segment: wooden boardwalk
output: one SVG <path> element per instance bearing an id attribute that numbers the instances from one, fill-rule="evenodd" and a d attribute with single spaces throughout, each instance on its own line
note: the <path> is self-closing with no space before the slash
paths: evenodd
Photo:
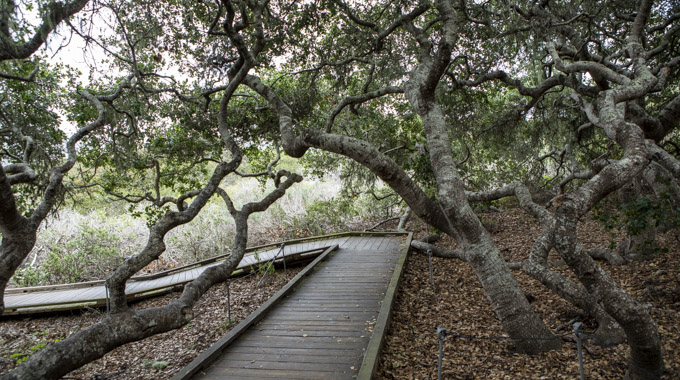
<path id="1" fill-rule="evenodd" d="M 409 244 L 410 235 L 394 236 L 369 235 L 365 236 L 352 236 L 339 242 L 339 249 L 335 251 L 327 250 L 268 302 L 173 377 L 173 380 L 182 380 L 192 378 L 201 380 L 275 378 L 298 379 L 339 379 L 370 378 L 374 371 Z"/>
<path id="2" fill-rule="evenodd" d="M 31 314 L 80 309 L 90 307 L 106 307 L 107 292 L 103 281 L 92 282 L 27 288 L 14 288 L 5 290 L 5 310 L 3 315 Z M 198 277 L 204 270 L 223 261 L 226 254 L 190 265 L 151 275 L 134 277 L 127 282 L 126 291 L 129 300 L 139 299 L 168 292 L 177 286 L 183 285 Z M 306 239 L 287 243 L 284 248 L 287 263 L 304 260 L 308 261 L 322 252 L 330 245 L 342 243 L 348 236 L 340 235 L 322 240 Z M 279 244 L 250 248 L 237 268 L 236 274 L 245 273 L 257 267 L 259 263 L 268 261 L 278 254 L 280 248 Z M 282 261 L 281 254 L 277 261 Z"/>

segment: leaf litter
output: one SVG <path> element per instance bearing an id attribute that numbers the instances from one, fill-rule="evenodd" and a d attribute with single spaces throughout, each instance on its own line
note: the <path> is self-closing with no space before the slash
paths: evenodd
<path id="1" fill-rule="evenodd" d="M 439 312 L 429 280 L 428 255 L 412 251 L 408 259 L 376 377 L 380 379 L 437 379 L 438 347 L 437 328 L 445 328 L 450 333 L 473 336 L 477 338 L 446 337 L 443 348 L 442 379 L 579 379 L 579 368 L 575 335 L 568 334 L 561 350 L 532 356 L 515 353 L 509 340 L 494 337 L 506 336 L 473 270 L 464 262 L 451 259 L 433 258 L 434 276 Z M 669 235 L 660 237 L 660 244 L 669 249 L 667 253 L 658 253 L 649 261 L 633 262 L 617 267 L 598 261 L 619 285 L 639 302 L 649 307 L 649 311 L 659 327 L 665 364 L 663 379 L 680 379 L 680 248 L 675 237 Z M 525 293 L 534 297 L 533 307 L 549 328 L 559 334 L 571 333 L 573 322 L 582 322 L 588 332 L 595 331 L 596 323 L 579 309 L 559 297 L 520 270 L 512 270 Z M 530 216 L 517 208 L 499 213 L 484 213 L 481 218 L 494 221 L 493 238 L 508 262 L 520 262 L 526 258 L 533 242 L 540 232 L 540 225 Z M 629 350 L 626 344 L 603 348 L 586 341 L 584 353 L 584 366 L 586 379 L 623 379 L 628 364 Z M 611 235 L 595 221 L 585 217 L 580 226 L 579 237 L 586 248 L 609 247 Z M 573 273 L 562 263 L 551 268 L 574 279 Z M 455 242 L 445 237 L 435 244 L 443 248 L 455 248 Z M 553 250 L 550 261 L 560 259 Z M 426 236 L 428 231 L 424 230 L 415 236 Z"/>

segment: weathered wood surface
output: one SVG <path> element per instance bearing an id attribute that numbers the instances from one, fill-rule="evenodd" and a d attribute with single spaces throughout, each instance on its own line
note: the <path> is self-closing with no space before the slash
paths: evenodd
<path id="1" fill-rule="evenodd" d="M 2 315 L 31 314 L 78 309 L 89 307 L 105 307 L 107 294 L 103 281 L 38 287 L 8 289 L 5 293 L 5 311 Z M 126 294 L 130 300 L 138 299 L 170 291 L 173 287 L 183 285 L 198 277 L 204 270 L 212 266 L 220 264 L 224 256 L 216 260 L 212 259 L 202 261 L 200 267 L 194 264 L 164 272 L 162 276 L 156 275 L 135 277 L 128 281 L 126 288 Z M 308 260 L 321 253 L 324 248 L 347 240 L 348 236 L 332 236 L 327 239 L 289 242 L 285 246 L 284 251 L 287 261 L 304 258 Z M 259 264 L 270 260 L 279 253 L 279 247 L 271 246 L 257 247 L 249 249 L 252 253 L 247 254 L 238 266 L 236 273 L 246 273 Z M 257 250 L 257 257 L 253 251 Z"/>
<path id="2" fill-rule="evenodd" d="M 361 371 L 372 376 L 375 358 L 365 359 L 366 351 L 379 351 L 400 273 L 394 273 L 395 267 L 401 271 L 408 246 L 406 236 L 353 236 L 340 243 L 339 249 L 320 261 L 305 278 L 300 280 L 282 300 L 268 310 L 263 310 L 258 323 L 250 325 L 236 339 L 223 339 L 178 373 L 173 379 L 253 379 L 257 378 L 316 379 L 355 379 L 363 365 L 372 368 Z M 380 336 L 373 336 L 374 329 L 380 332 Z M 382 325 L 375 327 L 379 320 Z"/>

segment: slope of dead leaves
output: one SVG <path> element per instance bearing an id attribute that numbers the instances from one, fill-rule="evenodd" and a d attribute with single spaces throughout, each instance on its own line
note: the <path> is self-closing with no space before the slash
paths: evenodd
<path id="1" fill-rule="evenodd" d="M 580 376 L 575 336 L 571 333 L 574 321 L 583 323 L 587 332 L 592 332 L 597 325 L 580 311 L 519 270 L 512 271 L 525 292 L 534 296 L 533 306 L 545 323 L 558 334 L 566 334 L 562 350 L 533 356 L 515 354 L 509 340 L 497 337 L 506 336 L 490 305 L 476 276 L 468 265 L 458 260 L 433 258 L 435 293 L 430 285 L 428 259 L 426 254 L 411 252 L 395 308 L 390 332 L 386 339 L 378 374 L 380 379 L 437 379 L 438 348 L 437 327 L 445 328 L 449 333 L 474 336 L 475 338 L 448 337 L 444 340 L 442 374 L 444 379 L 576 379 Z M 618 267 L 599 262 L 619 285 L 640 302 L 647 305 L 661 332 L 666 370 L 663 379 L 680 379 L 680 248 L 674 236 L 663 236 L 660 241 L 670 252 L 656 255 L 651 261 L 634 262 Z M 493 236 L 508 262 L 518 262 L 527 258 L 533 240 L 541 233 L 539 224 L 518 208 L 509 212 L 484 214 L 483 219 L 493 226 Z M 629 351 L 625 344 L 614 347 L 599 347 L 586 342 L 583 356 L 586 379 L 621 379 L 628 365 Z M 584 219 L 578 234 L 586 248 L 609 247 L 611 235 L 601 229 L 596 221 Z M 455 243 L 445 238 L 436 245 L 452 249 Z M 562 265 L 551 268 L 574 278 L 566 266 Z M 550 260 L 559 260 L 553 250 Z"/>
<path id="2" fill-rule="evenodd" d="M 443 379 L 575 379 L 580 375 L 575 340 L 566 341 L 560 351 L 533 356 L 515 354 L 509 340 L 497 338 L 505 335 L 474 273 L 467 264 L 454 260 L 433 258 L 437 303 L 429 283 L 427 256 L 413 251 L 409 257 L 377 375 L 381 379 L 436 379 L 438 352 L 437 327 L 445 327 L 448 332 L 477 338 L 446 338 L 443 349 Z M 167 379 L 228 331 L 225 284 L 221 284 L 210 290 L 196 306 L 193 321 L 183 328 L 122 346 L 94 362 L 67 375 L 67 379 Z M 600 263 L 623 289 L 648 307 L 662 334 L 666 372 L 663 379 L 680 378 L 680 248 L 674 237 L 663 237 L 661 242 L 669 251 L 644 262 L 633 262 L 617 268 Z M 101 319 L 101 311 L 82 314 L 8 319 L 0 321 L 0 374 L 14 367 L 21 354 L 29 354 L 44 344 L 63 338 Z M 539 230 L 538 223 L 518 209 L 512 209 L 506 212 L 484 214 L 483 219 L 493 226 L 493 236 L 508 262 L 524 261 Z M 569 340 L 573 322 L 582 322 L 590 333 L 597 326 L 581 312 L 557 296 L 519 270 L 513 272 L 526 293 L 536 298 L 532 306 L 549 327 Z M 232 319 L 237 324 L 286 283 L 282 276 L 273 276 L 260 288 L 256 287 L 257 277 L 252 276 L 231 281 Z M 587 343 L 583 357 L 587 379 L 614 379 L 622 377 L 627 366 L 628 350 L 626 345 L 604 348 Z M 583 220 L 579 236 L 587 248 L 608 247 L 610 236 L 593 220 Z M 151 307 L 165 304 L 179 293 L 173 293 L 138 303 L 133 307 Z M 454 242 L 446 238 L 436 244 L 442 247 L 453 247 Z M 572 276 L 569 269 L 557 265 L 553 270 Z M 287 278 L 296 274 L 289 269 Z"/>

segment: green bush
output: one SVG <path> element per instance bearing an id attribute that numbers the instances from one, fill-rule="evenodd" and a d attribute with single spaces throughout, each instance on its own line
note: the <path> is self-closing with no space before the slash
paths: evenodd
<path id="1" fill-rule="evenodd" d="M 105 274 L 113 270 L 125 260 L 120 253 L 121 242 L 119 237 L 102 228 L 95 228 L 87 226 L 81 226 L 79 235 L 62 245 L 57 243 L 50 246 L 47 256 L 37 268 L 25 268 L 17 271 L 14 281 L 20 286 L 33 286 L 50 284 L 80 282 L 103 278 Z"/>
<path id="2" fill-rule="evenodd" d="M 318 200 L 308 206 L 304 213 L 293 216 L 283 221 L 283 225 L 286 232 L 286 238 L 291 238 L 315 235 L 322 235 L 347 230 L 347 224 L 359 214 L 359 210 L 352 201 L 344 198 L 332 198 L 328 200 Z"/>
<path id="3" fill-rule="evenodd" d="M 623 231 L 629 236 L 634 237 L 642 234 L 650 228 L 657 229 L 662 228 L 665 230 L 680 227 L 680 209 L 674 208 L 667 194 L 664 193 L 658 198 L 647 196 L 639 197 L 630 202 L 623 202 L 615 201 L 608 205 L 599 205 L 594 208 L 594 218 L 602 223 L 605 229 L 613 234 L 610 244 L 610 248 L 614 249 L 615 245 L 614 237 L 617 230 Z M 650 249 L 654 251 L 657 249 L 653 241 L 643 242 L 643 250 Z"/>

